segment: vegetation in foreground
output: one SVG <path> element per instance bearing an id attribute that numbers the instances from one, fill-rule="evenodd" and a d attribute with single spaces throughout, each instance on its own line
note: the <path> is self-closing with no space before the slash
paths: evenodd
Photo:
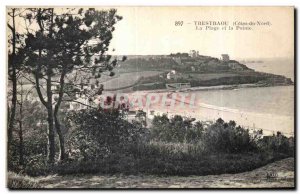
<path id="1" fill-rule="evenodd" d="M 279 133 L 267 138 L 260 138 L 250 135 L 248 130 L 236 125 L 234 121 L 227 123 L 220 119 L 209 125 L 205 125 L 201 122 L 193 119 L 185 119 L 178 115 L 170 119 L 165 115 L 155 117 L 150 129 L 144 127 L 143 118 L 138 118 L 133 124 L 126 121 L 118 111 L 107 112 L 90 109 L 74 112 L 68 112 L 65 116 L 65 123 L 68 123 L 64 127 L 66 140 L 67 160 L 53 164 L 47 163 L 47 144 L 46 139 L 39 139 L 32 135 L 26 136 L 25 147 L 25 161 L 23 166 L 18 164 L 18 142 L 14 143 L 9 169 L 14 172 L 34 176 L 53 174 L 65 175 L 69 174 L 92 173 L 115 174 L 115 173 L 132 174 L 177 175 L 177 176 L 202 175 L 243 172 L 251 170 L 280 159 L 293 156 L 293 144 L 290 139 Z M 42 128 L 34 127 L 26 131 L 33 133 Z M 33 119 L 29 124 L 33 127 Z M 45 131 L 39 131 L 43 133 L 47 136 Z"/>
<path id="2" fill-rule="evenodd" d="M 107 174 L 89 174 L 67 175 L 55 175 L 44 177 L 34 177 L 43 188 L 56 188 L 54 189 L 67 188 L 272 188 L 291 188 L 295 187 L 294 180 L 294 158 L 287 158 L 269 164 L 251 171 L 235 174 L 230 174 L 199 176 L 167 176 L 147 175 L 143 174 L 135 175 L 115 174 L 111 175 Z M 278 174 L 277 178 L 268 178 L 267 175 L 270 172 L 274 172 L 275 169 Z"/>
<path id="3" fill-rule="evenodd" d="M 7 182 L 8 188 L 15 189 L 27 189 L 40 188 L 40 185 L 34 180 L 30 177 L 22 175 L 17 174 L 12 172 L 8 172 L 8 178 Z"/>

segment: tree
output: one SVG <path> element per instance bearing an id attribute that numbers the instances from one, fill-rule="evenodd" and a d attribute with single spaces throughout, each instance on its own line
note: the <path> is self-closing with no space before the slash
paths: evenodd
<path id="1" fill-rule="evenodd" d="M 24 116 L 27 115 L 27 118 L 31 116 L 28 115 L 28 102 L 27 99 L 28 95 L 32 92 L 33 87 L 28 90 L 25 90 L 24 88 L 24 84 L 25 86 L 24 80 L 26 80 L 26 76 L 20 73 L 17 80 L 18 85 L 17 90 L 17 104 L 18 109 L 16 112 L 16 119 L 15 119 L 17 122 L 19 127 L 18 134 L 19 144 L 18 148 L 19 156 L 19 164 L 20 166 L 24 166 L 24 148 L 24 125 L 26 129 L 27 122 L 24 122 Z M 38 117 L 34 117 L 37 123 L 38 120 Z M 30 123 L 30 121 L 28 121 L 29 123 Z M 31 123 L 35 123 L 33 122 L 31 122 Z"/>
<path id="2" fill-rule="evenodd" d="M 16 62 L 17 56 L 17 39 L 19 36 L 16 31 L 15 19 L 18 15 L 17 11 L 18 11 L 15 7 L 8 12 L 8 16 L 10 17 L 10 21 L 7 22 L 7 25 L 10 30 L 11 35 L 9 39 L 8 40 L 9 45 L 8 62 L 8 77 L 12 84 L 12 93 L 11 106 L 11 110 L 7 111 L 9 112 L 8 117 L 8 146 L 10 146 L 12 141 L 12 136 L 15 119 L 16 108 L 17 98 L 17 66 Z"/>
<path id="3" fill-rule="evenodd" d="M 71 94 L 78 91 L 88 93 L 80 88 L 76 74 L 82 72 L 81 78 L 94 76 L 92 77 L 98 78 L 103 72 L 108 72 L 111 77 L 115 74 L 112 71 L 117 64 L 117 59 L 111 59 L 111 55 L 106 54 L 112 37 L 112 33 L 115 29 L 114 25 L 122 18 L 116 14 L 116 10 L 112 9 L 107 11 L 99 11 L 91 8 L 86 10 L 82 9 L 64 9 L 62 13 L 56 13 L 54 8 L 49 8 L 45 9 L 39 8 L 28 9 L 26 16 L 26 20 L 31 26 L 33 22 L 39 28 L 33 32 L 28 30 L 25 41 L 27 53 L 25 63 L 29 70 L 34 75 L 36 90 L 40 100 L 47 110 L 49 154 L 48 159 L 49 163 L 53 163 L 55 155 L 55 129 L 59 137 L 60 149 L 60 159 L 63 160 L 66 158 L 64 143 L 64 137 L 60 126 L 60 122 L 58 113 L 65 94 L 72 96 Z M 45 80 L 46 88 L 41 87 L 40 80 Z M 98 95 L 101 91 L 92 93 Z M 42 89 L 45 91 L 43 94 Z"/>

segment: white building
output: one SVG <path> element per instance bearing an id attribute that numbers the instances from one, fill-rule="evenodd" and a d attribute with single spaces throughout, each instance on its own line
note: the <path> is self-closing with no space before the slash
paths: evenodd
<path id="1" fill-rule="evenodd" d="M 195 58 L 199 56 L 199 51 L 194 50 L 190 50 L 189 55 L 190 57 Z"/>
<path id="2" fill-rule="evenodd" d="M 167 79 L 177 79 L 177 72 L 175 70 L 171 70 L 167 75 Z"/>

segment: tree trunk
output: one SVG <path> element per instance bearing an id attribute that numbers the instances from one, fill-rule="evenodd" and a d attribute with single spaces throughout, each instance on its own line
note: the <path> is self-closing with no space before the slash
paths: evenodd
<path id="1" fill-rule="evenodd" d="M 20 116 L 19 123 L 19 134 L 18 132 L 19 136 L 19 165 L 22 166 L 24 165 L 24 154 L 23 149 L 24 151 L 23 138 L 23 130 L 22 126 L 23 118 L 23 91 L 24 93 L 23 86 L 23 82 L 21 82 L 20 100 L 19 105 Z"/>
<path id="2" fill-rule="evenodd" d="M 48 132 L 48 144 L 49 148 L 48 155 L 48 162 L 51 164 L 53 164 L 55 160 L 55 143 L 54 124 L 53 114 L 52 99 L 51 82 L 51 78 L 50 71 L 48 71 L 47 84 L 47 96 L 48 100 L 47 101 L 47 111 L 48 119 L 47 117 L 48 123 L 48 127 L 49 125 Z"/>
<path id="3" fill-rule="evenodd" d="M 65 160 L 67 156 L 66 155 L 64 143 L 64 137 L 62 133 L 59 120 L 57 116 L 57 113 L 54 113 L 55 126 L 57 133 L 59 137 L 60 149 L 60 160 L 63 161 Z"/>
<path id="4" fill-rule="evenodd" d="M 47 96 L 47 100 L 46 102 L 41 92 L 39 82 L 39 74 L 41 70 L 41 66 L 37 63 L 37 68 L 35 73 L 36 85 L 37 92 L 40 99 L 42 103 L 47 109 L 48 132 L 48 162 L 49 164 L 53 164 L 55 160 L 55 141 L 54 124 L 53 109 L 52 96 L 52 92 L 51 88 L 52 84 L 51 83 L 52 69 L 50 64 L 48 64 L 47 71 L 47 78 L 46 80 L 47 84 L 46 88 Z M 37 12 L 37 21 L 40 28 L 40 32 L 43 33 L 44 29 L 42 23 L 42 17 L 41 8 L 39 8 Z M 52 31 L 52 23 L 51 26 L 49 30 L 49 36 L 51 39 Z M 53 22 L 53 10 L 52 8 L 51 18 L 51 22 Z M 41 47 L 39 50 L 39 57 L 41 60 Z"/>
<path id="5" fill-rule="evenodd" d="M 12 84 L 12 99 L 11 112 L 9 117 L 8 136 L 8 149 L 9 149 L 12 142 L 13 134 L 13 130 L 15 119 L 16 108 L 17 98 L 17 86 L 16 69 L 16 65 L 14 64 L 15 60 L 16 48 L 16 39 L 15 20 L 15 9 L 12 9 L 12 21 L 13 23 L 11 27 L 10 28 L 12 32 L 12 57 L 11 64 L 10 64 L 12 67 L 12 78 L 11 76 Z"/>
<path id="6" fill-rule="evenodd" d="M 55 139 L 54 132 L 53 117 L 52 108 L 48 108 L 47 110 L 48 114 L 48 127 L 49 125 L 48 134 L 48 150 L 49 148 L 48 155 L 48 162 L 51 164 L 53 164 L 55 160 Z"/>
<path id="7" fill-rule="evenodd" d="M 58 114 L 59 108 L 61 104 L 63 96 L 64 84 L 64 80 L 66 72 L 66 69 L 64 69 L 60 77 L 60 85 L 59 94 L 57 102 L 55 106 L 54 112 L 55 126 L 57 133 L 59 137 L 60 145 L 60 159 L 61 161 L 65 160 L 67 156 L 65 152 L 64 139 L 64 137 L 62 133 L 61 128 L 60 122 L 58 118 Z"/>
<path id="8" fill-rule="evenodd" d="M 23 132 L 22 125 L 22 121 L 20 121 L 19 124 L 19 165 L 23 166 L 24 164 L 24 154 L 23 149 L 24 151 L 23 138 Z"/>
<path id="9" fill-rule="evenodd" d="M 12 101 L 11 112 L 9 122 L 10 120 L 8 128 L 8 145 L 10 146 L 12 142 L 13 135 L 13 131 L 15 120 L 16 107 L 17 97 L 16 91 L 17 89 L 17 82 L 15 72 L 16 72 L 14 67 L 13 70 L 14 68 L 13 73 L 12 80 L 13 88 Z"/>

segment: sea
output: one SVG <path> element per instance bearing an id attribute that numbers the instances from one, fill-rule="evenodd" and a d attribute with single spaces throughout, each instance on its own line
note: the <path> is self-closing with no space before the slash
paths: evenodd
<path id="1" fill-rule="evenodd" d="M 294 136 L 294 85 L 291 86 L 258 87 L 256 88 L 244 88 L 229 90 L 195 91 L 197 98 L 197 107 L 195 110 L 194 115 L 203 120 L 215 120 L 220 117 L 226 121 L 235 120 L 237 124 L 252 130 L 263 129 L 265 135 L 275 134 L 279 131 L 288 136 Z M 294 80 L 294 63 L 292 59 L 262 59 L 263 62 L 256 63 L 252 61 L 251 63 L 243 63 L 250 68 L 260 72 L 272 73 L 273 74 L 283 75 Z"/>

